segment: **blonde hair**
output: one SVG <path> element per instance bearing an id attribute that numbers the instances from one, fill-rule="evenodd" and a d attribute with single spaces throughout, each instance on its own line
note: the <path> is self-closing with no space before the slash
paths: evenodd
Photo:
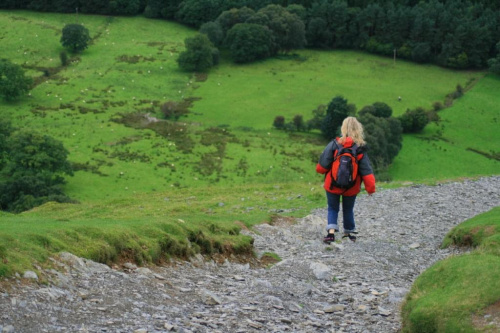
<path id="1" fill-rule="evenodd" d="M 344 119 L 341 128 L 341 133 L 342 137 L 338 140 L 343 145 L 347 136 L 351 137 L 355 143 L 361 146 L 365 144 L 364 137 L 364 133 L 362 124 L 354 117 L 348 117 Z"/>

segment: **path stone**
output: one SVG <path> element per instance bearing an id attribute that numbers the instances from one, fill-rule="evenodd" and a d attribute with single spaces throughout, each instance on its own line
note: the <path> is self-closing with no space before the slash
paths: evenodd
<path id="1" fill-rule="evenodd" d="M 255 268 L 228 260 L 220 266 L 199 254 L 188 262 L 173 261 L 166 267 L 138 267 L 131 263 L 115 269 L 65 252 L 50 260 L 58 270 L 36 267 L 39 279 L 23 284 L 19 275 L 0 285 L 0 330 L 7 332 L 185 332 L 340 332 L 387 333 L 400 331 L 400 306 L 416 277 L 436 261 L 459 252 L 455 249 L 440 249 L 441 240 L 451 228 L 472 217 L 500 205 L 500 176 L 456 182 L 432 186 L 417 185 L 377 192 L 371 197 L 359 195 L 355 208 L 355 218 L 359 235 L 355 243 L 345 239 L 328 246 L 322 243 L 326 224 L 326 208 L 316 210 L 295 224 L 260 225 L 242 232 L 253 237 L 256 256 L 273 251 L 282 258 L 281 262 L 267 268 Z"/>

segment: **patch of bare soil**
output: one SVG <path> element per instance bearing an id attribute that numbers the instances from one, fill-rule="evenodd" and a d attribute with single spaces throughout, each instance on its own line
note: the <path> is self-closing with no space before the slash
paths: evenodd
<path id="1" fill-rule="evenodd" d="M 479 314 L 473 315 L 472 319 L 474 327 L 482 332 L 495 333 L 500 333 L 500 300 L 485 309 Z"/>

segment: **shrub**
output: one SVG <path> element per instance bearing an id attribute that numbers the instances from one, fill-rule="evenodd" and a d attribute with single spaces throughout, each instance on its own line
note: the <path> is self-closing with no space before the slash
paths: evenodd
<path id="1" fill-rule="evenodd" d="M 198 34 L 194 37 L 185 39 L 185 44 L 186 50 L 182 52 L 177 60 L 178 63 L 181 68 L 187 71 L 198 71 L 203 72 L 214 66 L 214 47 L 207 36 L 208 35 L 202 34 Z"/>
<path id="2" fill-rule="evenodd" d="M 266 58 L 271 55 L 272 41 L 272 32 L 266 27 L 258 24 L 238 23 L 229 30 L 226 37 L 225 44 L 230 50 L 233 60 L 238 63 L 252 62 L 253 61 Z"/>
<path id="3" fill-rule="evenodd" d="M 2 59 L 0 62 L 0 97 L 7 101 L 11 101 L 17 99 L 29 91 L 31 85 L 33 81 L 31 78 L 25 76 L 25 73 L 21 66 L 14 64 L 8 60 Z"/>
<path id="4" fill-rule="evenodd" d="M 285 125 L 285 117 L 281 116 L 276 116 L 273 123 L 273 126 L 278 129 L 283 129 Z"/>
<path id="5" fill-rule="evenodd" d="M 427 112 L 423 108 L 419 107 L 419 108 L 412 110 L 407 110 L 399 119 L 401 123 L 404 133 L 417 133 L 422 131 L 429 122 L 429 118 Z"/>
<path id="6" fill-rule="evenodd" d="M 60 52 L 60 58 L 62 67 L 63 66 L 67 66 L 68 64 L 68 56 L 66 52 L 65 51 L 61 51 L 63 52 Z"/>

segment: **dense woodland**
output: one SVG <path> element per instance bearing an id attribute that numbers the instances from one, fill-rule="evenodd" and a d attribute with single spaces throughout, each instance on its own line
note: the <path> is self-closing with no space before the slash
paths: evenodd
<path id="1" fill-rule="evenodd" d="M 96 0 L 2 0 L 0 6 L 4 9 L 26 9 L 45 12 L 80 13 L 111 15 L 144 15 L 150 18 L 173 20 L 204 30 L 217 47 L 237 48 L 244 36 L 256 36 L 256 42 L 266 42 L 270 45 L 255 57 L 241 58 L 241 52 L 233 52 L 234 61 L 246 62 L 303 47 L 322 49 L 357 49 L 388 56 L 402 58 L 422 63 L 429 62 L 452 68 L 484 68 L 488 66 L 488 60 L 498 58 L 498 52 L 496 45 L 500 40 L 500 2 L 496 0 L 431 0 L 427 1 L 407 0 L 290 0 L 114 0 L 110 1 Z M 236 32 L 231 30 L 236 24 L 247 24 L 238 26 Z"/>

